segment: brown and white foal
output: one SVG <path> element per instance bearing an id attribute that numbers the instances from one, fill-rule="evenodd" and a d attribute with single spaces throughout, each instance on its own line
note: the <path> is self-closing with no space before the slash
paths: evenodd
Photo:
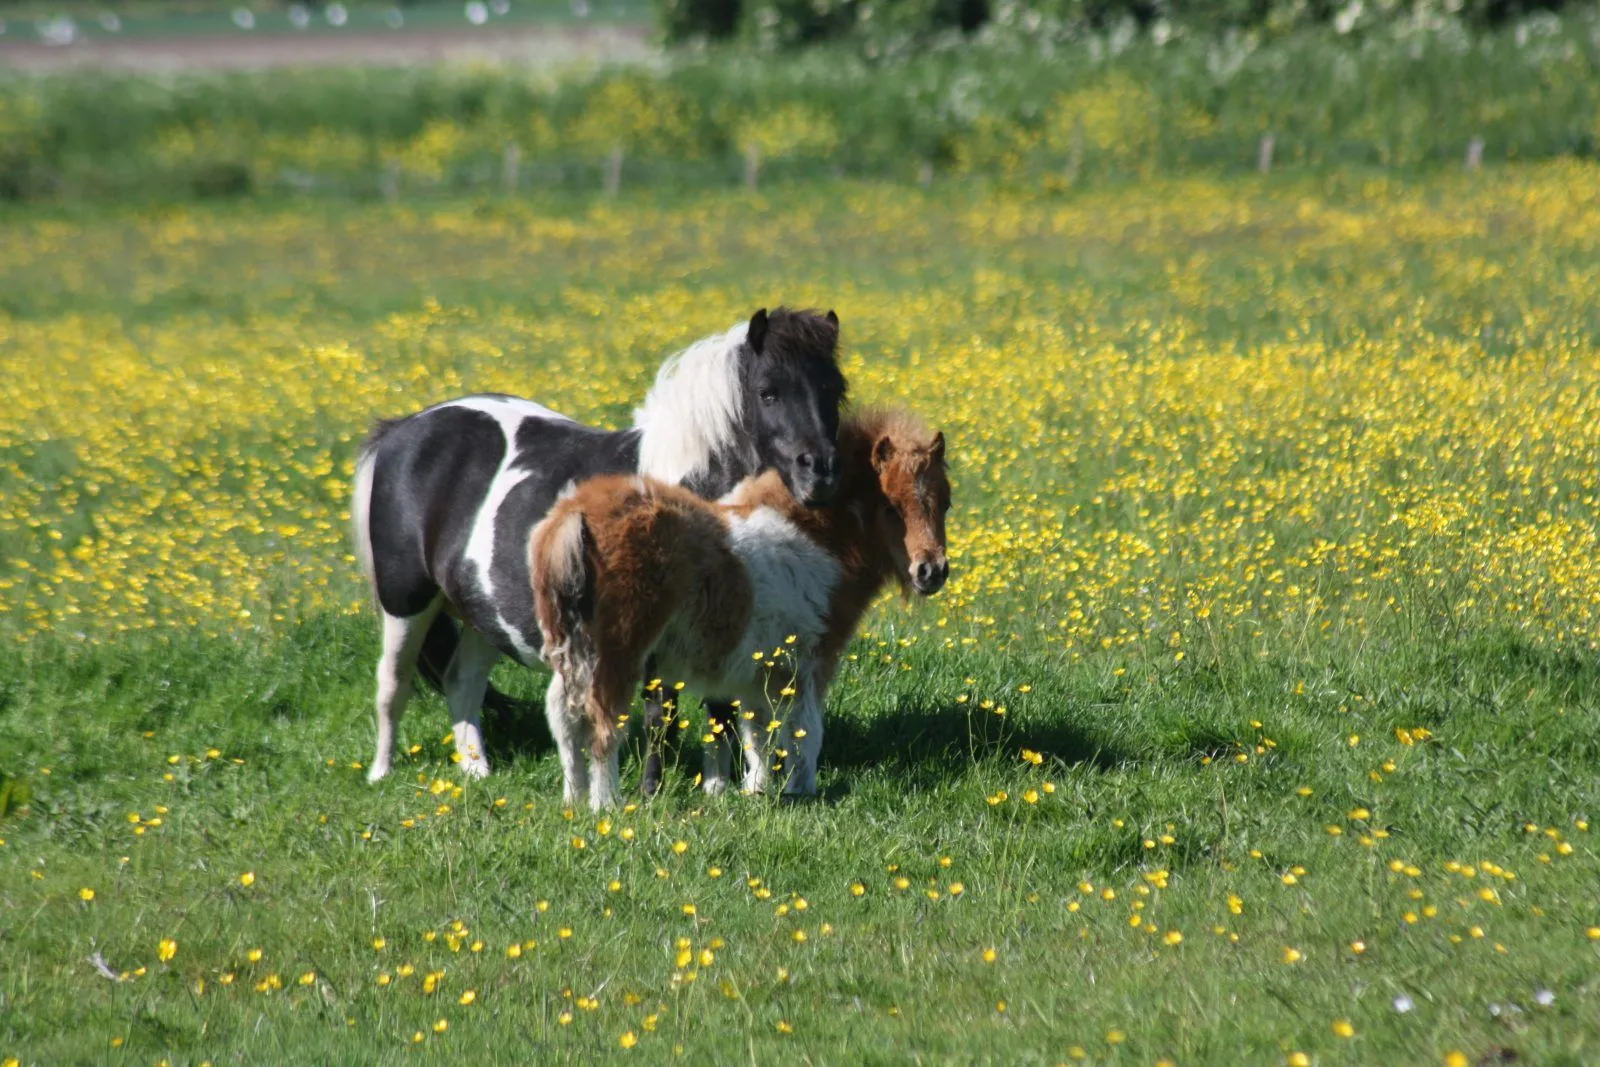
<path id="1" fill-rule="evenodd" d="M 530 565 L 537 618 L 554 674 L 545 705 L 563 765 L 566 803 L 575 804 L 586 793 L 595 810 L 616 802 L 621 729 L 649 662 L 656 675 L 704 694 L 739 701 L 738 725 L 746 758 L 745 791 L 764 790 L 774 755 L 789 767 L 785 793 L 815 793 L 824 699 L 844 649 L 872 599 L 891 581 L 925 596 L 938 592 L 948 577 L 944 517 L 951 501 L 942 438 L 905 412 L 870 412 L 848 419 L 838 432 L 839 486 L 832 504 L 808 509 L 796 501 L 774 473 L 748 478 L 719 502 L 709 503 L 684 490 L 643 476 L 602 477 L 581 483 L 558 503 L 530 536 Z M 708 755 L 707 791 L 726 787 L 732 742 L 723 730 Z"/>

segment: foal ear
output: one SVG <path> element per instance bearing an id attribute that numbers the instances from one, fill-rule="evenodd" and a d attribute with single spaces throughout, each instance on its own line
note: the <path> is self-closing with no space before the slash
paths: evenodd
<path id="1" fill-rule="evenodd" d="M 935 435 L 928 451 L 931 458 L 934 462 L 943 462 L 945 453 L 945 440 L 943 432 L 939 431 Z"/>
<path id="2" fill-rule="evenodd" d="M 754 352 L 758 354 L 762 352 L 769 325 L 767 309 L 763 308 L 755 312 L 749 323 L 747 334 L 747 341 Z"/>
<path id="3" fill-rule="evenodd" d="M 895 444 L 889 436 L 885 435 L 879 438 L 875 443 L 872 450 L 872 464 L 875 471 L 881 473 L 884 467 L 888 465 L 894 457 L 895 450 Z"/>
<path id="4" fill-rule="evenodd" d="M 830 309 L 826 312 L 825 319 L 837 330 L 839 326 L 839 319 L 834 310 Z"/>

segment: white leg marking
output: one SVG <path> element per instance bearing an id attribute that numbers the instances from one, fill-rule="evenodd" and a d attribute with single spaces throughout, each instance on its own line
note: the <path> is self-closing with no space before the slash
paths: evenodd
<path id="1" fill-rule="evenodd" d="M 772 754 L 769 742 L 771 732 L 766 727 L 774 716 L 770 707 L 764 700 L 755 703 L 749 710 L 755 711 L 755 715 L 748 719 L 741 713 L 739 719 L 741 739 L 745 761 L 745 771 L 742 790 L 753 795 L 765 791 L 770 775 L 769 762 Z"/>
<path id="2" fill-rule="evenodd" d="M 437 600 L 416 616 L 403 618 L 380 611 L 382 630 L 382 649 L 377 669 L 376 715 L 377 727 L 376 749 L 368 774 L 368 782 L 377 782 L 386 776 L 391 769 L 396 727 L 410 696 L 416 661 L 426 633 L 438 612 L 441 601 Z"/>
<path id="3" fill-rule="evenodd" d="M 589 782 L 584 750 L 587 746 L 588 730 L 580 711 L 576 716 L 569 707 L 563 679 L 559 671 L 553 675 L 546 699 L 546 713 L 553 738 L 557 747 L 563 771 L 564 782 L 563 799 L 568 808 L 575 806 L 589 793 Z"/>
<path id="4" fill-rule="evenodd" d="M 589 764 L 591 777 L 589 802 L 592 811 L 599 811 L 616 806 L 617 798 L 620 788 L 620 744 L 604 759 L 590 756 Z"/>
<path id="5" fill-rule="evenodd" d="M 734 749 L 740 730 L 738 726 L 730 724 L 720 732 L 714 733 L 712 742 L 705 747 L 702 778 L 702 788 L 707 795 L 718 796 L 725 792 L 730 782 Z M 734 724 L 742 721 L 743 712 L 742 708 L 735 710 Z"/>
<path id="6" fill-rule="evenodd" d="M 480 779 L 488 776 L 490 770 L 482 737 L 480 711 L 490 671 L 501 653 L 473 628 L 463 624 L 459 645 L 444 674 L 443 685 L 451 713 L 456 751 L 461 755 L 460 767 L 467 777 Z"/>

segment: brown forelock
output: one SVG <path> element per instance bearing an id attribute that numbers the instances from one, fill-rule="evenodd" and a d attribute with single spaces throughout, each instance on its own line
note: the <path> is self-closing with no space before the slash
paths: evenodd
<path id="1" fill-rule="evenodd" d="M 880 484 L 886 498 L 896 509 L 906 529 L 904 548 L 913 562 L 929 558 L 943 559 L 946 550 L 945 515 L 950 499 L 950 488 L 942 448 L 942 436 L 920 443 L 915 439 L 902 440 L 892 434 L 888 437 L 896 445 L 893 459 L 880 474 Z"/>

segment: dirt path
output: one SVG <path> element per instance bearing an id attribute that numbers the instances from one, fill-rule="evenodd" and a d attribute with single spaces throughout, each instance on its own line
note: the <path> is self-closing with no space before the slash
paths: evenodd
<path id="1" fill-rule="evenodd" d="M 80 68 L 152 71 L 195 69 L 258 69 L 293 66 L 365 65 L 382 66 L 424 65 L 445 61 L 486 60 L 535 65 L 555 65 L 591 61 L 637 62 L 653 54 L 646 27 L 620 25 L 587 27 L 555 25 L 507 28 L 495 30 L 445 29 L 387 32 L 352 31 L 348 33 L 203 35 L 161 38 L 90 39 L 63 46 L 0 39 L 0 69 L 36 72 Z"/>

